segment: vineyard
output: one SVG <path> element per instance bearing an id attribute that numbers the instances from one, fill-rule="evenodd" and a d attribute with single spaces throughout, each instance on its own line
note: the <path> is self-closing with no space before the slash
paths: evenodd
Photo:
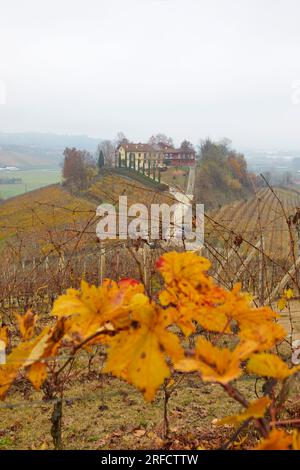
<path id="1" fill-rule="evenodd" d="M 242 200 L 225 206 L 206 215 L 206 238 L 207 242 L 205 254 L 210 258 L 220 282 L 230 287 L 233 280 L 242 282 L 243 288 L 261 297 L 261 303 L 278 296 L 278 291 L 274 292 L 274 288 L 296 263 L 298 256 L 298 212 L 300 204 L 300 196 L 298 192 L 279 188 L 266 188 L 258 191 L 255 196 L 246 201 Z M 298 287 L 297 270 L 290 273 L 288 283 L 293 287 Z"/>
<path id="2" fill-rule="evenodd" d="M 224 232 L 231 232 L 241 234 L 246 243 L 249 242 L 245 247 L 245 255 L 251 244 L 257 244 L 262 233 L 264 238 L 264 248 L 266 255 L 271 257 L 279 261 L 287 262 L 291 254 L 290 247 L 290 242 L 289 227 L 286 222 L 289 217 L 294 215 L 300 206 L 300 193 L 286 189 L 275 189 L 273 193 L 269 188 L 265 188 L 258 191 L 255 196 L 245 201 L 244 200 L 238 201 L 233 204 L 225 205 L 221 209 L 211 212 L 211 217 L 217 224 L 212 225 L 213 231 L 213 236 L 222 238 L 222 226 Z M 207 226 L 208 236 L 211 227 Z"/>
<path id="3" fill-rule="evenodd" d="M 98 242 L 95 231 L 97 220 L 95 208 L 104 201 L 117 206 L 119 195 L 127 195 L 129 204 L 139 201 L 147 204 L 173 201 L 173 196 L 114 174 L 108 174 L 94 181 L 89 189 L 73 195 L 57 184 L 5 202 L 0 207 L 2 261 L 0 338 L 7 343 L 7 364 L 0 367 L 1 422 L 0 431 L 0 448 L 29 449 L 134 449 L 210 449 L 299 448 L 299 401 L 298 366 L 291 363 L 292 343 L 300 337 L 297 267 L 298 253 L 297 217 L 300 197 L 296 191 L 267 187 L 259 190 L 254 196 L 206 213 L 205 245 L 201 253 L 185 253 L 185 243 L 175 249 L 163 240 L 151 247 L 145 240 Z"/>

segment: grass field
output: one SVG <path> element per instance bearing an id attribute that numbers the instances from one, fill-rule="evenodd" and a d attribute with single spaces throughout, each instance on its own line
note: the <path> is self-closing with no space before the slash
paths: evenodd
<path id="1" fill-rule="evenodd" d="M 52 184 L 57 183 L 61 181 L 61 169 L 35 169 L 30 170 L 2 171 L 0 173 L 0 178 L 21 178 L 23 183 L 17 184 L 6 184 L 0 185 L 0 198 L 6 199 L 11 197 L 20 195 L 33 190 Z"/>
<path id="2" fill-rule="evenodd" d="M 62 435 L 64 450 L 80 449 L 89 450 L 122 449 L 157 449 L 161 448 L 180 449 L 194 449 L 202 445 L 205 449 L 218 448 L 235 430 L 214 425 L 216 419 L 239 411 L 240 407 L 218 386 L 203 385 L 197 376 L 185 377 L 176 388 L 169 402 L 169 414 L 170 434 L 168 439 L 164 439 L 164 424 L 163 420 L 164 398 L 162 390 L 153 403 L 146 403 L 141 393 L 123 381 L 105 375 L 99 377 L 100 365 L 96 361 L 90 374 L 78 367 L 75 379 L 65 392 L 65 403 L 63 409 Z M 11 449 L 54 449 L 50 433 L 53 404 L 42 401 L 43 393 L 34 391 L 27 381 L 23 379 L 23 384 L 11 391 L 4 405 L 15 405 L 16 409 L 1 409 L 0 440 L 0 450 Z M 238 386 L 251 401 L 255 398 L 254 387 L 254 379 L 246 380 L 241 379 Z"/>
<path id="3" fill-rule="evenodd" d="M 189 171 L 189 167 L 183 167 L 179 168 L 175 167 L 176 168 L 169 168 L 165 171 L 161 173 L 161 181 L 169 185 L 177 188 L 183 191 L 185 191 L 187 186 Z"/>

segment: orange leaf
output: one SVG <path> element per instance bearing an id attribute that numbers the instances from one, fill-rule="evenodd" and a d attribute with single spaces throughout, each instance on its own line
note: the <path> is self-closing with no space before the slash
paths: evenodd
<path id="1" fill-rule="evenodd" d="M 264 351 L 270 349 L 285 338 L 287 334 L 286 330 L 280 325 L 276 323 L 270 322 L 266 322 L 243 329 L 240 331 L 239 336 L 242 341 L 252 341 L 257 343 L 256 351 L 259 352 Z"/>
<path id="2" fill-rule="evenodd" d="M 266 397 L 263 397 L 250 404 L 246 410 L 240 414 L 228 417 L 218 420 L 217 425 L 223 425 L 228 424 L 237 425 L 242 422 L 252 418 L 262 418 L 265 414 L 267 407 L 271 404 L 271 400 Z"/>
<path id="3" fill-rule="evenodd" d="M 47 368 L 45 363 L 41 362 L 36 362 L 30 366 L 28 373 L 28 377 L 35 389 L 39 390 L 42 385 L 45 381 L 47 377 Z"/>
<path id="4" fill-rule="evenodd" d="M 220 348 L 213 346 L 211 342 L 201 336 L 197 341 L 194 358 L 184 359 L 175 364 L 175 368 L 178 370 L 188 372 L 199 371 L 204 382 L 216 382 L 224 384 L 228 383 L 239 377 L 242 372 L 240 368 L 241 361 L 253 351 L 253 344 L 244 344 L 231 351 L 226 348 Z"/>
<path id="5" fill-rule="evenodd" d="M 294 430 L 293 433 L 293 450 L 298 450 L 299 452 L 300 448 L 300 431 L 298 430 Z"/>
<path id="6" fill-rule="evenodd" d="M 300 370 L 300 368 L 296 367 L 289 369 L 287 364 L 281 360 L 278 356 L 268 353 L 263 353 L 259 354 L 256 354 L 251 357 L 247 365 L 247 368 L 249 372 L 259 376 L 268 377 L 273 378 L 279 380 L 285 380 L 286 378 Z"/>
<path id="7" fill-rule="evenodd" d="M 29 310 L 24 314 L 26 315 L 21 315 L 17 314 L 16 316 L 18 323 L 19 328 L 21 335 L 24 340 L 28 340 L 32 338 L 34 335 L 34 331 L 37 320 L 37 316 L 30 310 Z"/>
<path id="8" fill-rule="evenodd" d="M 283 430 L 273 429 L 270 433 L 268 437 L 266 439 L 262 439 L 258 445 L 253 449 L 255 450 L 289 450 L 290 447 L 292 443 L 292 436 L 288 434 Z"/>

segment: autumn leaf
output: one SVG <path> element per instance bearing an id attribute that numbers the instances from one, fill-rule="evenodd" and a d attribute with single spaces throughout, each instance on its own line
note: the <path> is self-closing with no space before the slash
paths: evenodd
<path id="1" fill-rule="evenodd" d="M 186 281 L 192 286 L 198 285 L 201 280 L 203 273 L 209 270 L 211 263 L 207 259 L 199 256 L 194 252 L 176 253 L 178 252 L 170 252 L 165 254 L 156 262 L 156 266 L 163 276 L 166 286 L 171 284 L 180 282 L 183 283 Z"/>
<path id="2" fill-rule="evenodd" d="M 284 310 L 286 307 L 288 303 L 288 300 L 292 299 L 294 295 L 293 290 L 291 289 L 286 289 L 283 293 L 277 304 L 279 310 Z"/>
<path id="3" fill-rule="evenodd" d="M 293 431 L 292 440 L 292 444 L 293 450 L 295 450 L 299 451 L 300 449 L 300 432 L 299 430 L 295 430 Z"/>
<path id="4" fill-rule="evenodd" d="M 281 311 L 285 309 L 287 305 L 287 300 L 285 296 L 283 296 L 278 300 L 277 305 L 278 309 Z"/>
<path id="5" fill-rule="evenodd" d="M 119 285 L 113 281 L 106 280 L 101 287 L 90 286 L 84 281 L 82 281 L 80 290 L 68 289 L 67 293 L 56 300 L 51 314 L 58 317 L 71 316 L 72 318 L 70 333 L 79 335 L 82 339 L 90 336 L 101 330 L 106 323 L 111 323 L 117 328 L 122 328 L 130 324 L 128 305 L 135 294 L 145 291 L 143 286 L 136 282 L 129 282 L 129 280 L 121 281 Z"/>
<path id="6" fill-rule="evenodd" d="M 248 355 L 252 353 L 254 345 L 250 343 L 237 346 L 232 352 L 227 348 L 219 348 L 214 346 L 211 342 L 201 336 L 197 341 L 196 345 L 194 358 L 186 358 L 176 363 L 175 368 L 183 372 L 188 372 L 199 371 L 204 382 L 215 382 L 223 384 L 227 384 L 240 376 L 242 372 L 240 366 L 241 361 L 245 359 Z"/>
<path id="7" fill-rule="evenodd" d="M 184 334 L 188 336 L 195 332 L 197 324 L 208 331 L 226 334 L 232 334 L 232 322 L 236 323 L 240 331 L 254 329 L 259 325 L 272 325 L 277 315 L 268 307 L 255 308 L 251 305 L 252 299 L 250 295 L 241 292 L 241 284 L 236 284 L 232 290 L 228 291 L 216 285 L 212 278 L 206 275 L 206 270 L 210 267 L 203 258 L 194 253 L 167 253 L 158 260 L 158 267 L 165 280 L 165 289 L 160 293 L 159 298 L 161 305 L 173 309 L 174 322 L 179 326 Z"/>
<path id="8" fill-rule="evenodd" d="M 145 399 L 150 401 L 154 399 L 156 392 L 165 379 L 170 377 L 171 373 L 169 365 L 167 361 L 168 358 L 174 362 L 183 357 L 183 352 L 177 335 L 167 330 L 166 316 L 164 311 L 159 308 L 154 304 L 143 294 L 137 294 L 130 305 L 132 314 L 131 321 L 131 325 L 128 331 L 121 332 L 113 338 L 108 350 L 108 356 L 104 371 L 112 374 L 125 380 L 140 389 L 144 394 Z"/>
<path id="9" fill-rule="evenodd" d="M 260 376 L 273 378 L 279 380 L 283 380 L 299 371 L 300 369 L 299 367 L 294 367 L 289 369 L 288 365 L 284 362 L 277 356 L 273 354 L 267 353 L 262 353 L 258 354 L 254 354 L 248 362 L 247 366 L 247 370 L 251 373 Z"/>
<path id="10" fill-rule="evenodd" d="M 45 381 L 47 377 L 47 367 L 45 363 L 41 362 L 36 362 L 29 367 L 28 373 L 27 375 L 28 377 L 35 389 L 39 390 L 42 385 Z"/>
<path id="11" fill-rule="evenodd" d="M 12 351 L 7 357 L 6 364 L 0 366 L 0 398 L 3 398 L 16 377 L 19 370 L 31 367 L 33 364 L 52 357 L 56 354 L 62 343 L 62 341 L 68 331 L 69 324 L 65 318 L 59 319 L 53 328 L 47 327 L 36 338 L 20 343 Z M 41 367 L 36 378 L 34 372 L 29 372 L 29 378 L 32 378 L 36 386 L 46 379 L 45 368 L 43 368 L 44 372 L 42 375 L 41 375 Z"/>
<path id="12" fill-rule="evenodd" d="M 243 329 L 239 332 L 239 336 L 241 341 L 252 341 L 257 343 L 256 352 L 261 352 L 271 348 L 281 341 L 283 341 L 287 334 L 286 330 L 280 325 L 276 323 L 272 322 L 263 323 Z"/>
<path id="13" fill-rule="evenodd" d="M 31 353 L 41 339 L 41 336 L 26 342 L 22 342 L 16 347 L 13 350 L 7 357 L 5 365 L 0 365 L 0 399 L 2 399 L 15 379 L 19 370 L 33 363 L 28 359 Z"/>
<path id="14" fill-rule="evenodd" d="M 290 289 L 286 289 L 284 292 L 285 297 L 289 300 L 293 298 L 294 296 L 293 290 L 289 288 Z"/>
<path id="15" fill-rule="evenodd" d="M 17 322 L 18 322 L 19 330 L 23 339 L 25 340 L 29 340 L 30 339 L 34 336 L 34 332 L 37 320 L 37 315 L 36 315 L 30 310 L 29 310 L 24 314 L 26 315 L 22 315 L 16 314 Z"/>
<path id="16" fill-rule="evenodd" d="M 217 425 L 223 425 L 228 424 L 237 425 L 242 422 L 253 418 L 258 419 L 264 416 L 267 409 L 271 402 L 271 400 L 266 397 L 262 397 L 249 405 L 247 409 L 240 414 L 228 417 L 218 420 Z"/>
<path id="17" fill-rule="evenodd" d="M 283 430 L 274 429 L 270 432 L 269 436 L 265 439 L 262 439 L 260 442 L 253 450 L 289 450 L 290 447 L 292 443 L 292 436 L 288 434 Z"/>

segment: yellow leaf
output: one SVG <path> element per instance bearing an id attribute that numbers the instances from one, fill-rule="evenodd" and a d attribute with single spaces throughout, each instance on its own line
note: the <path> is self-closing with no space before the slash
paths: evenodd
<path id="1" fill-rule="evenodd" d="M 47 377 L 47 368 L 45 363 L 39 362 L 35 362 L 37 363 L 32 364 L 29 369 L 28 372 L 28 377 L 35 389 L 39 390 L 42 385 L 45 381 Z"/>
<path id="2" fill-rule="evenodd" d="M 294 294 L 293 295 L 293 290 L 289 288 L 290 289 L 285 290 L 284 293 L 284 294 L 286 298 L 286 299 L 290 300 L 289 299 L 293 298 Z"/>
<path id="3" fill-rule="evenodd" d="M 228 424 L 237 425 L 242 422 L 252 418 L 259 419 L 257 418 L 262 418 L 265 414 L 267 407 L 271 404 L 271 400 L 266 397 L 263 397 L 250 404 L 246 410 L 240 414 L 228 417 L 218 420 L 217 425 L 223 425 Z"/>
<path id="4" fill-rule="evenodd" d="M 42 359 L 54 356 L 61 345 L 63 339 L 68 330 L 68 323 L 65 318 L 61 318 L 53 328 L 47 327 L 42 331 L 40 335 L 35 338 L 25 342 L 21 342 L 7 357 L 6 364 L 0 366 L 0 398 L 3 398 L 16 377 L 19 370 L 29 367 Z"/>
<path id="5" fill-rule="evenodd" d="M 161 273 L 167 286 L 173 283 L 188 281 L 192 285 L 198 285 L 202 275 L 205 272 L 210 268 L 211 263 L 205 258 L 199 256 L 193 251 L 183 253 L 171 252 L 165 254 L 157 261 L 156 266 Z"/>
<path id="6" fill-rule="evenodd" d="M 36 346 L 40 339 L 39 337 L 36 339 L 21 343 L 7 356 L 6 364 L 0 366 L 0 399 L 2 399 L 5 395 L 12 383 L 15 379 L 19 370 L 29 364 L 30 366 L 31 362 L 27 360 L 32 351 Z"/>
<path id="7" fill-rule="evenodd" d="M 251 353 L 253 352 L 253 344 L 248 343 L 238 346 L 233 352 L 226 348 L 220 348 L 213 346 L 211 342 L 201 336 L 197 341 L 194 358 L 186 358 L 180 361 L 175 364 L 175 369 L 185 372 L 199 371 L 204 382 L 216 382 L 224 384 L 228 383 L 239 377 L 242 372 L 240 368 L 241 361 Z"/>
<path id="8" fill-rule="evenodd" d="M 293 450 L 300 450 L 300 431 L 298 430 L 294 430 L 293 433 L 292 438 L 292 442 Z"/>
<path id="9" fill-rule="evenodd" d="M 272 322 L 266 322 L 259 325 L 254 325 L 254 326 L 243 329 L 239 332 L 239 336 L 242 341 L 252 341 L 257 343 L 256 352 L 266 351 L 264 350 L 270 349 L 285 338 L 287 334 L 286 330 L 280 325 L 276 323 Z"/>
<path id="10" fill-rule="evenodd" d="M 271 324 L 277 316 L 269 307 L 254 308 L 251 304 L 252 298 L 247 294 L 242 293 L 240 284 L 235 285 L 232 291 L 227 291 L 214 283 L 213 279 L 205 274 L 210 265 L 208 261 L 194 253 L 188 253 L 167 253 L 158 260 L 157 265 L 165 281 L 165 289 L 160 293 L 159 298 L 161 305 L 172 309 L 174 321 L 181 329 L 184 334 L 188 336 L 195 332 L 196 324 L 208 331 L 232 334 L 231 325 L 233 321 L 237 322 L 240 331 L 252 328 L 263 323 Z"/>
<path id="11" fill-rule="evenodd" d="M 24 314 L 26 315 L 21 315 L 17 314 L 16 316 L 18 323 L 19 328 L 21 335 L 24 340 L 28 340 L 32 338 L 34 335 L 35 326 L 37 321 L 37 315 L 36 315 L 30 310 L 29 310 Z"/>
<path id="12" fill-rule="evenodd" d="M 167 362 L 167 358 L 176 361 L 183 357 L 183 352 L 177 335 L 167 330 L 164 318 L 165 312 L 150 302 L 148 298 L 142 294 L 137 294 L 134 299 L 131 305 L 132 317 L 131 325 L 128 331 L 122 331 L 113 338 L 109 346 L 107 362 L 103 372 L 110 372 L 116 376 L 121 378 L 132 384 L 141 390 L 144 394 L 145 399 L 150 401 L 154 399 L 156 391 L 166 378 L 170 377 L 171 373 Z"/>
<path id="13" fill-rule="evenodd" d="M 270 433 L 268 437 L 266 439 L 262 439 L 258 445 L 253 449 L 255 450 L 289 450 L 290 447 L 292 443 L 292 436 L 288 434 L 284 431 L 283 430 L 273 429 Z"/>
<path id="14" fill-rule="evenodd" d="M 247 365 L 247 368 L 249 372 L 260 376 L 273 378 L 279 380 L 284 380 L 298 371 L 300 367 L 296 367 L 289 369 L 287 364 L 281 360 L 278 356 L 268 353 L 259 353 L 261 354 L 256 354 L 251 357 Z"/>
<path id="15" fill-rule="evenodd" d="M 287 300 L 285 296 L 282 296 L 279 300 L 277 304 L 278 309 L 282 311 L 283 310 L 286 308 L 287 304 Z"/>
<path id="16" fill-rule="evenodd" d="M 100 287 L 90 286 L 84 281 L 82 281 L 80 290 L 68 289 L 67 294 L 59 297 L 55 302 L 51 314 L 59 317 L 68 316 L 72 316 L 70 333 L 80 335 L 82 339 L 90 336 L 102 330 L 105 324 L 110 323 L 119 328 L 127 326 L 130 324 L 128 305 L 134 296 L 144 290 L 143 286 L 135 281 L 127 280 L 122 281 L 118 284 L 113 281 L 106 280 Z"/>

